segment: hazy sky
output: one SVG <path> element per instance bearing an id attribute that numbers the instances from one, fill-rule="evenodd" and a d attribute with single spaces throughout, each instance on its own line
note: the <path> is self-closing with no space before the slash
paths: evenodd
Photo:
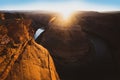
<path id="1" fill-rule="evenodd" d="M 120 0 L 0 0 L 0 10 L 45 10 L 56 11 L 54 10 L 59 11 L 60 9 L 60 11 L 68 9 L 75 10 L 85 10 L 100 11 L 114 11 L 112 10 L 116 11 L 120 10 Z"/>

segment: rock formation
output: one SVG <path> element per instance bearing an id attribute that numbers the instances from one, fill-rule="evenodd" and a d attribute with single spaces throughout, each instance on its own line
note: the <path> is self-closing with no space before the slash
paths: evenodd
<path id="1" fill-rule="evenodd" d="M 60 76 L 63 80 L 74 80 L 80 79 L 79 75 L 82 73 L 87 71 L 87 68 L 84 67 L 86 67 L 91 63 L 93 59 L 95 54 L 94 52 L 94 48 L 92 48 L 93 46 L 87 38 L 85 34 L 82 30 L 80 25 L 77 25 L 75 21 L 74 20 L 72 24 L 64 24 L 64 21 L 61 21 L 56 19 L 56 20 L 50 23 L 48 27 L 43 34 L 40 35 L 36 41 L 36 42 L 41 44 L 47 48 L 51 53 L 51 55 L 55 61 L 56 67 Z"/>
<path id="2" fill-rule="evenodd" d="M 120 23 L 119 25 L 120 17 L 120 13 L 118 12 L 108 13 L 88 12 L 79 12 L 74 15 L 76 18 L 76 22 L 72 25 L 65 27 L 61 25 L 65 22 L 56 22 L 52 21 L 52 23 L 48 26 L 49 28 L 41 35 L 40 35 L 36 41 L 37 42 L 41 44 L 45 47 L 51 52 L 51 56 L 52 56 L 55 62 L 56 67 L 60 76 L 63 80 L 79 80 L 81 79 L 86 80 L 91 79 L 98 80 L 98 77 L 101 77 L 100 80 L 108 78 L 107 79 L 115 80 L 113 79 L 119 79 L 119 74 L 116 73 L 120 71 L 117 70 L 120 69 L 120 46 L 119 48 L 120 42 L 120 36 L 119 38 L 120 32 Z M 92 43 L 93 39 L 93 37 L 95 42 L 97 42 L 98 39 L 98 43 Z M 96 48 L 100 48 L 98 50 L 99 51 L 96 51 Z M 107 50 L 102 52 L 101 50 Z M 92 39 L 91 37 L 92 34 Z M 102 44 L 102 48 L 101 46 Z"/>
<path id="3" fill-rule="evenodd" d="M 32 20 L 28 19 L 21 18 L 17 16 L 17 18 L 14 14 L 10 13 L 8 14 L 2 13 L 0 13 L 0 80 L 59 80 L 59 77 L 57 73 L 55 68 L 54 63 L 49 53 L 45 48 L 40 45 L 37 44 L 34 40 L 32 36 L 32 34 L 30 28 L 31 21 Z M 11 15 L 12 17 L 8 18 L 10 17 L 7 15 Z"/>
<path id="4" fill-rule="evenodd" d="M 56 18 L 49 20 L 57 15 L 58 14 L 31 13 L 16 13 L 12 12 L 10 13 L 6 12 L 4 13 L 0 13 L 0 80 L 59 80 L 58 73 L 62 80 L 82 80 L 80 79 L 86 80 L 90 79 L 97 80 L 119 80 L 119 74 L 117 73 L 120 68 L 120 46 L 119 48 L 120 42 L 120 26 L 119 22 L 120 20 L 120 13 L 118 12 L 109 13 L 87 12 L 79 12 L 74 15 L 74 19 L 76 20 L 69 25 L 65 25 L 63 21 L 56 21 Z M 35 31 L 40 28 L 45 29 L 45 32 L 42 33 L 35 42 L 33 38 Z M 56 71 L 51 56 L 52 56 L 56 66 L 57 72 Z M 49 51 L 49 52 L 45 49 L 46 47 Z M 40 45 L 36 44 L 39 43 Z"/>

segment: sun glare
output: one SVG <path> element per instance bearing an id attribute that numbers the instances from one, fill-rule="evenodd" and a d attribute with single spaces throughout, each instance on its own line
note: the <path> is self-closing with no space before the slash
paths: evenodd
<path id="1" fill-rule="evenodd" d="M 68 8 L 68 9 L 63 8 L 63 9 L 60 9 L 56 11 L 58 13 L 58 16 L 55 17 L 50 20 L 51 23 L 53 21 L 55 20 L 55 23 L 59 24 L 60 25 L 65 27 L 65 26 L 68 26 L 71 25 L 72 21 L 73 12 L 74 12 L 74 10 Z M 59 23 L 60 23 L 60 24 Z"/>
<path id="2" fill-rule="evenodd" d="M 67 10 L 63 10 L 59 12 L 61 16 L 61 20 L 62 19 L 65 21 L 71 20 L 70 19 L 72 15 L 73 11 L 74 10 L 69 10 L 65 9 Z"/>
<path id="3" fill-rule="evenodd" d="M 72 10 L 68 9 L 65 9 L 65 8 L 61 10 L 59 10 L 55 11 L 59 14 L 57 16 L 53 17 L 50 21 L 50 23 L 54 21 L 57 25 L 60 25 L 66 27 L 64 26 L 68 26 L 72 24 L 74 18 L 73 17 L 74 13 L 73 15 L 74 11 L 75 10 L 70 9 Z"/>
<path id="4" fill-rule="evenodd" d="M 63 20 L 69 20 L 72 14 L 72 11 L 64 11 L 60 12 L 61 15 Z"/>

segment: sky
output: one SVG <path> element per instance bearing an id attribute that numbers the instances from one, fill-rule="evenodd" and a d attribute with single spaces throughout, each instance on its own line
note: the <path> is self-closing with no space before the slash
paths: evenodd
<path id="1" fill-rule="evenodd" d="M 120 0 L 0 0 L 0 10 L 38 10 L 53 11 L 59 11 L 74 10 L 89 11 L 119 11 L 120 9 Z"/>

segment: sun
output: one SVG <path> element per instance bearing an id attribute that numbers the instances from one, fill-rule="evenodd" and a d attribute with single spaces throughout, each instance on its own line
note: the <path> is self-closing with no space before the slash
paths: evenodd
<path id="1" fill-rule="evenodd" d="M 59 12 L 61 16 L 61 20 L 62 18 L 65 22 L 66 21 L 70 20 L 71 17 L 73 12 L 75 11 L 69 10 L 63 10 Z"/>
<path id="2" fill-rule="evenodd" d="M 65 20 L 69 20 L 72 14 L 72 11 L 64 11 L 62 12 L 61 13 L 62 19 Z"/>
<path id="3" fill-rule="evenodd" d="M 62 26 L 67 27 L 74 23 L 74 19 L 75 21 L 74 17 L 75 13 L 74 15 L 75 11 L 71 9 L 66 9 L 64 8 L 58 11 L 56 11 L 57 13 L 58 14 L 53 17 L 51 18 L 53 19 L 50 19 L 49 23 L 54 23 L 58 25 L 61 25 L 61 27 L 64 27 Z"/>

